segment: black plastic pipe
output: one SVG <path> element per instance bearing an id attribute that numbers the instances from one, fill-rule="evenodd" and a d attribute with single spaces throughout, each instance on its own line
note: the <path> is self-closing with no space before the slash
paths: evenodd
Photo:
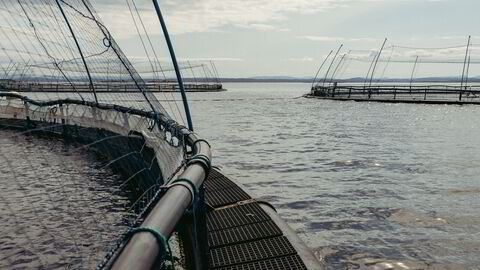
<path id="1" fill-rule="evenodd" d="M 181 93 L 185 111 L 186 116 L 189 129 L 193 132 L 193 125 L 191 116 L 188 102 L 182 77 L 180 71 L 177 61 L 173 46 L 162 14 L 157 0 L 152 0 L 163 31 L 165 38 L 171 57 L 174 67 L 177 79 Z"/>

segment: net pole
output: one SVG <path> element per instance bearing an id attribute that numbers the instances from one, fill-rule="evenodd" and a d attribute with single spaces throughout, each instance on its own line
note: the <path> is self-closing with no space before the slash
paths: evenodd
<path id="1" fill-rule="evenodd" d="M 215 69 L 212 61 L 210 61 L 210 64 L 212 68 L 212 72 L 216 83 L 218 84 L 219 83 L 218 76 Z"/>
<path id="2" fill-rule="evenodd" d="M 387 41 L 387 39 L 386 37 L 379 52 L 376 59 L 374 64 L 373 67 L 369 83 L 369 89 L 371 89 L 371 86 L 375 71 L 380 57 L 382 53 L 384 48 Z M 369 93 L 369 99 L 370 97 L 370 91 Z"/>
<path id="3" fill-rule="evenodd" d="M 465 55 L 465 59 L 463 64 L 463 68 L 461 82 L 460 92 L 459 97 L 459 101 L 463 100 L 462 99 L 463 91 L 464 78 L 465 76 L 466 64 L 468 57 L 470 47 L 471 37 L 470 35 L 468 38 L 468 39 L 466 51 Z"/>
<path id="4" fill-rule="evenodd" d="M 330 79 L 330 83 L 332 83 L 335 78 L 335 76 L 340 66 L 343 62 L 343 61 L 345 58 L 347 54 L 343 54 L 339 62 L 335 68 Z"/>
<path id="5" fill-rule="evenodd" d="M 318 76 L 321 70 L 328 59 L 333 52 L 333 50 L 330 51 L 330 52 L 325 58 L 317 71 L 317 72 L 312 82 L 311 88 L 313 89 L 317 78 L 318 78 Z"/>
<path id="6" fill-rule="evenodd" d="M 83 62 L 89 80 L 90 88 L 93 92 L 94 98 L 96 103 L 98 104 L 98 99 L 96 93 L 91 76 L 89 69 L 84 56 L 82 50 L 74 32 L 66 15 L 59 1 L 60 0 L 56 0 L 56 3 L 59 8 L 62 15 L 71 33 L 75 43 Z"/>
<path id="7" fill-rule="evenodd" d="M 205 81 L 206 84 L 208 84 L 210 79 L 208 75 L 207 74 L 206 67 L 205 69 L 205 64 L 202 64 L 202 68 L 204 73 Z"/>
<path id="8" fill-rule="evenodd" d="M 216 69 L 216 65 L 214 61 L 211 61 L 212 65 L 217 77 L 218 81 L 219 85 L 220 84 L 222 83 L 220 75 L 217 68 Z"/>
<path id="9" fill-rule="evenodd" d="M 416 68 L 418 61 L 419 56 L 417 55 L 415 60 L 411 75 L 410 82 L 410 92 L 411 92 L 413 80 L 414 78 Z"/>
<path id="10" fill-rule="evenodd" d="M 327 79 L 328 73 L 329 73 L 331 68 L 334 63 L 335 60 L 343 46 L 343 45 L 342 43 L 336 52 L 325 74 L 324 79 L 322 83 L 322 88 L 325 84 Z"/>
<path id="11" fill-rule="evenodd" d="M 189 64 L 190 70 L 191 71 L 194 81 L 195 84 L 198 84 L 197 79 L 192 66 L 190 62 L 191 61 L 187 61 L 188 66 Z"/>
<path id="12" fill-rule="evenodd" d="M 169 51 L 174 67 L 177 79 L 182 97 L 184 107 L 188 125 L 188 128 L 193 132 L 193 125 L 191 116 L 188 102 L 183 81 L 178 64 L 172 43 L 169 35 L 168 30 L 159 6 L 158 0 L 152 0 L 159 20 L 164 34 L 165 38 Z"/>
<path id="13" fill-rule="evenodd" d="M 467 65 L 467 67 L 465 81 L 465 90 L 469 89 L 468 88 L 469 73 L 470 69 L 471 55 L 471 51 L 469 54 Z"/>

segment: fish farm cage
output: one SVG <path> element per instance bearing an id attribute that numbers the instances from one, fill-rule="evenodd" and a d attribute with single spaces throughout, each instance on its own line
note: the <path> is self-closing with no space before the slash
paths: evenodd
<path id="1" fill-rule="evenodd" d="M 0 2 L 0 65 L 2 76 L 0 84 L 0 209 L 1 234 L 0 269 L 178 269 L 322 269 L 314 255 L 281 219 L 270 204 L 250 196 L 242 188 L 213 167 L 211 145 L 194 132 L 186 93 L 187 87 L 201 89 L 205 83 L 199 77 L 184 84 L 182 78 L 186 70 L 177 60 L 158 1 L 153 0 L 149 11 L 128 0 L 129 13 L 137 23 L 144 25 L 142 12 L 152 12 L 158 18 L 172 61 L 176 82 L 158 69 L 158 54 L 144 27 L 136 27 L 143 44 L 152 72 L 148 76 L 139 72 L 126 56 L 88 0 L 6 0 Z"/>
<path id="2" fill-rule="evenodd" d="M 330 86 L 314 86 L 311 91 L 311 96 L 321 98 L 343 100 L 368 101 L 389 102 L 418 103 L 445 104 L 480 104 L 480 86 L 474 86 L 464 87 L 448 85 L 417 85 L 413 86 L 393 85 L 372 85 L 367 87 L 351 85 L 338 85 L 334 84 Z"/>
<path id="3" fill-rule="evenodd" d="M 391 45 L 387 46 L 387 38 L 383 43 L 380 50 L 344 50 L 342 44 L 335 52 L 331 51 L 323 61 L 312 83 L 311 92 L 305 96 L 323 99 L 388 102 L 415 103 L 446 104 L 480 104 L 480 78 L 477 74 L 479 70 L 474 69 L 480 62 L 480 47 L 469 37 L 466 45 L 462 45 L 437 48 L 426 48 Z M 459 68 L 456 76 L 453 67 Z M 357 71 L 363 71 L 365 75 L 361 76 Z M 324 76 L 318 76 L 324 69 Z"/>

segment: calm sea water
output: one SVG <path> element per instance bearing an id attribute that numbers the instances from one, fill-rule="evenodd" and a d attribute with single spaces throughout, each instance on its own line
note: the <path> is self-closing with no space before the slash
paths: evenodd
<path id="1" fill-rule="evenodd" d="M 224 84 L 229 91 L 223 93 L 191 94 L 196 131 L 213 144 L 215 158 L 214 163 L 256 195 L 273 203 L 283 218 L 294 228 L 322 262 L 333 269 L 480 269 L 480 106 L 417 105 L 343 102 L 298 98 L 309 90 L 309 84 L 249 84 Z"/>
<path id="2" fill-rule="evenodd" d="M 215 155 L 214 163 L 256 195 L 273 203 L 283 218 L 293 227 L 322 262 L 330 269 L 480 269 L 480 137 L 479 106 L 450 106 L 341 102 L 301 98 L 310 89 L 308 84 L 247 84 L 225 84 L 228 92 L 190 94 L 196 131 L 211 142 Z M 0 159 L 0 200 L 0 217 L 2 237 L 0 241 L 0 269 L 16 264 L 19 268 L 95 266 L 110 244 L 126 226 L 120 222 L 127 213 L 125 205 L 129 203 L 128 194 L 117 188 L 121 180 L 91 153 L 59 142 L 20 137 L 15 138 L 7 131 L 0 131 L 1 154 Z M 33 210 L 18 212 L 17 208 Z M 10 213 L 18 213 L 13 219 Z M 40 182 L 31 179 L 45 179 Z"/>
<path id="3" fill-rule="evenodd" d="M 122 179 L 113 172 L 91 152 L 73 144 L 67 144 L 59 140 L 50 140 L 21 135 L 12 131 L 0 130 L 0 269 L 93 269 L 106 254 L 111 246 L 128 227 L 122 222 L 128 214 L 127 206 L 131 204 L 128 193 L 118 187 Z"/>

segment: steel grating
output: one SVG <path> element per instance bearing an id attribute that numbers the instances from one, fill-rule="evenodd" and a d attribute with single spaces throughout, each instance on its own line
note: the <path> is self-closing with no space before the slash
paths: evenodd
<path id="1" fill-rule="evenodd" d="M 268 259 L 278 257 L 297 254 L 295 250 L 286 237 L 280 236 L 281 237 L 271 238 L 240 244 L 222 247 L 221 248 L 211 249 L 210 258 L 210 263 L 212 268 L 229 266 L 232 265 Z"/>
<path id="2" fill-rule="evenodd" d="M 250 241 L 263 239 L 265 238 L 281 236 L 282 232 L 278 227 L 273 221 L 266 221 L 264 222 L 256 223 L 248 225 L 237 227 L 232 228 L 225 230 L 216 231 L 209 233 L 209 244 L 210 248 L 214 248 L 226 245 L 235 244 Z"/>
<path id="3" fill-rule="evenodd" d="M 223 177 L 225 176 L 216 169 L 212 169 L 210 172 L 208 177 L 210 178 Z"/>
<path id="4" fill-rule="evenodd" d="M 225 229 L 270 220 L 270 218 L 266 212 L 256 203 L 249 203 L 247 204 L 239 205 L 223 209 L 212 211 L 207 214 L 207 226 L 209 231 L 213 231 Z"/>
<path id="5" fill-rule="evenodd" d="M 208 241 L 210 249 L 210 268 L 217 270 L 302 270 L 307 269 L 296 251 L 280 229 L 271 219 L 257 202 L 245 203 L 238 203 L 252 198 L 233 182 L 216 170 L 212 170 L 205 183 L 207 204 L 217 208 L 227 205 L 233 205 L 207 213 Z"/>
<path id="6" fill-rule="evenodd" d="M 219 270 L 308 270 L 299 256 L 300 255 L 291 255 L 289 256 L 279 257 L 265 260 L 252 262 L 243 264 L 224 267 L 215 269 Z"/>
<path id="7" fill-rule="evenodd" d="M 214 207 L 219 207 L 232 204 L 243 201 L 251 199 L 251 197 L 244 191 L 240 188 L 236 186 L 234 187 L 217 191 L 207 191 L 206 196 L 206 202 L 210 205 Z"/>
<path id="8" fill-rule="evenodd" d="M 237 185 L 232 181 L 227 178 L 218 172 L 214 170 L 212 170 L 209 175 L 205 183 L 205 187 L 207 191 L 214 191 L 232 188 L 233 187 L 237 187 Z"/>

